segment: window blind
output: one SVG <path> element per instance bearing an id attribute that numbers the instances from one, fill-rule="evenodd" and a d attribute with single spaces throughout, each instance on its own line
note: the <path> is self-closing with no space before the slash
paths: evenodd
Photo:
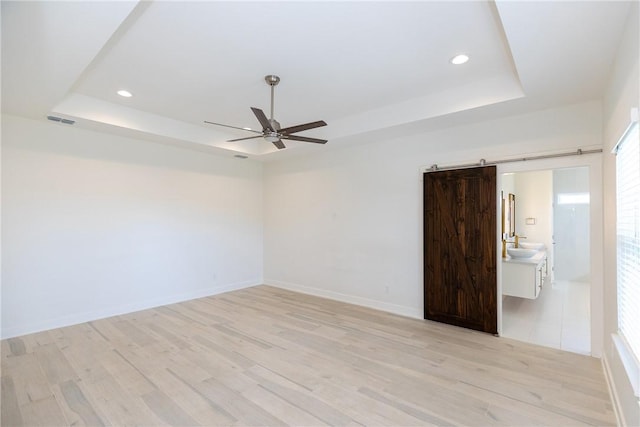
<path id="1" fill-rule="evenodd" d="M 628 131 L 617 147 L 616 166 L 617 214 L 617 281 L 618 325 L 619 331 L 635 356 L 636 360 L 640 360 L 640 137 L 637 121 Z"/>

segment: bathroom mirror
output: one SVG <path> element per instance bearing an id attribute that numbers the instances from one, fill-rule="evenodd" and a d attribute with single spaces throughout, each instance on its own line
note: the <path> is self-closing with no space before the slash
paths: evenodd
<path id="1" fill-rule="evenodd" d="M 513 238 L 515 235 L 515 195 L 509 192 L 508 199 L 508 215 L 509 219 L 508 236 Z"/>
<path id="2" fill-rule="evenodd" d="M 502 225 L 502 234 L 505 238 L 514 237 L 515 235 L 515 194 L 509 193 L 506 199 L 502 194 L 502 210 L 501 214 L 502 219 L 501 223 Z"/>

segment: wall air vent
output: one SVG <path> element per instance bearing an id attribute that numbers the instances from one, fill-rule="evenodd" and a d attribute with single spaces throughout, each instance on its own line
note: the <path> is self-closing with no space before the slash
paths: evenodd
<path id="1" fill-rule="evenodd" d="M 75 121 L 73 120 L 66 119 L 55 116 L 48 115 L 47 118 L 48 120 L 58 122 L 65 124 L 71 125 L 75 124 Z"/>

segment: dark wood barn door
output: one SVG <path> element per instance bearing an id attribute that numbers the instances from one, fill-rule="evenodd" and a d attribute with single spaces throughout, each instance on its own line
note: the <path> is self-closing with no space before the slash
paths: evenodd
<path id="1" fill-rule="evenodd" d="M 486 167 L 424 173 L 424 318 L 491 333 L 497 333 L 497 278 L 496 274 L 497 248 L 496 167 Z"/>

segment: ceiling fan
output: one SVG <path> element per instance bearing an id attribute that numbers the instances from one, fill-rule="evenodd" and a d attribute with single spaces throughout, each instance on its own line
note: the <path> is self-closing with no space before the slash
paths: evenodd
<path id="1" fill-rule="evenodd" d="M 269 120 L 261 109 L 253 107 L 250 108 L 262 126 L 262 131 L 252 130 L 252 129 L 233 126 L 208 121 L 204 121 L 205 123 L 253 132 L 260 135 L 255 136 L 233 139 L 226 141 L 231 142 L 259 138 L 263 138 L 267 141 L 272 143 L 279 149 L 287 148 L 281 140 L 289 140 L 325 144 L 327 140 L 294 135 L 292 134 L 311 129 L 328 125 L 323 120 L 284 128 L 281 128 L 280 123 L 274 119 L 274 87 L 280 82 L 280 78 L 275 75 L 268 75 L 264 77 L 266 82 L 271 88 L 271 114 Z"/>

